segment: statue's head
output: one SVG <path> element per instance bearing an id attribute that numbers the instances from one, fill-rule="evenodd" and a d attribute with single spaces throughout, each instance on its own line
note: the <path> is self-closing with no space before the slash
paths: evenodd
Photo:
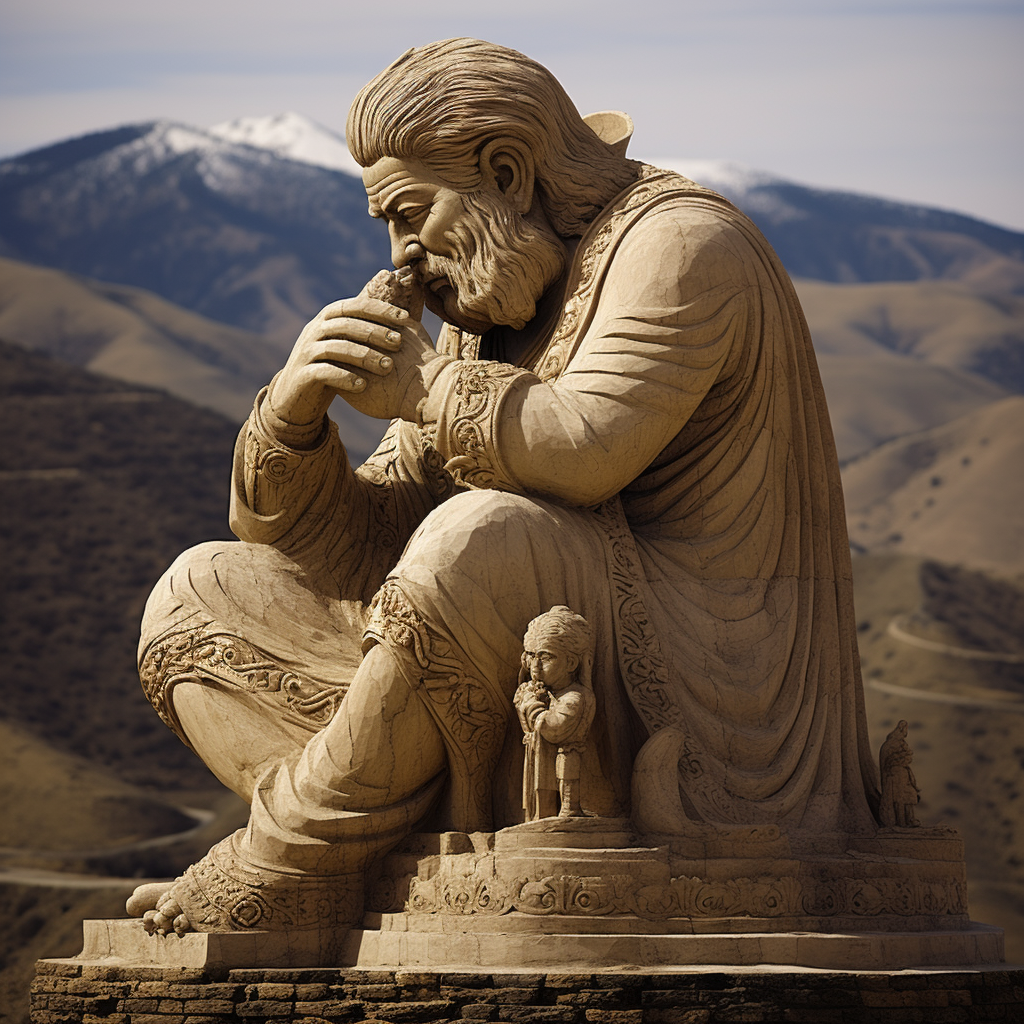
<path id="1" fill-rule="evenodd" d="M 589 682 L 580 671 L 581 666 L 590 663 L 593 645 L 592 631 L 586 619 L 564 606 L 556 606 L 531 621 L 524 636 L 523 668 L 534 681 L 542 683 L 551 690 L 558 691 L 576 682 Z"/>
<path id="2" fill-rule="evenodd" d="M 478 332 L 500 323 L 520 328 L 534 316 L 538 299 L 563 271 L 567 253 L 563 239 L 581 235 L 600 210 L 637 175 L 637 168 L 589 129 L 556 79 L 545 68 L 514 50 L 473 39 L 452 39 L 409 50 L 360 91 L 350 109 L 347 127 L 348 148 L 363 167 L 371 214 L 388 219 L 395 265 L 415 264 L 427 288 L 427 307 L 458 326 Z"/>

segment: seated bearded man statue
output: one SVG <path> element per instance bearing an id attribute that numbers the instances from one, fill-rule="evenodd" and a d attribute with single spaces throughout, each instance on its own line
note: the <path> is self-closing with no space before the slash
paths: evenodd
<path id="1" fill-rule="evenodd" d="M 151 931 L 344 926 L 361 918 L 364 870 L 413 829 L 490 831 L 521 821 L 522 746 L 513 706 L 526 624 L 554 605 L 568 605 L 593 627 L 596 715 L 582 760 L 589 811 L 628 817 L 633 759 L 648 737 L 668 727 L 685 733 L 685 757 L 664 767 L 679 776 L 684 817 L 697 829 L 775 823 L 788 835 L 874 832 L 878 777 L 867 739 L 854 627 L 850 560 L 836 454 L 809 335 L 791 281 L 757 228 L 722 197 L 685 178 L 625 158 L 625 141 L 598 137 L 547 70 L 513 50 L 462 38 L 408 51 L 361 91 L 348 114 L 347 142 L 361 166 L 371 215 L 388 221 L 394 265 L 412 271 L 415 289 L 445 324 L 436 350 L 419 322 L 418 302 L 368 291 L 326 307 L 302 332 L 285 367 L 258 397 L 235 452 L 230 524 L 241 542 L 202 545 L 177 559 L 147 605 L 140 656 L 142 683 L 161 716 L 225 784 L 251 802 L 251 821 L 160 893 L 129 902 Z M 338 394 L 363 414 L 393 421 L 375 455 L 353 470 L 326 409 Z"/>

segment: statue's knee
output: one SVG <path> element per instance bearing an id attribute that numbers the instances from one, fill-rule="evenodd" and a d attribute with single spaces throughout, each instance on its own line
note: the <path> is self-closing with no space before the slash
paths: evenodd
<path id="1" fill-rule="evenodd" d="M 203 543 L 187 550 L 178 556 L 156 583 L 146 603 L 142 621 L 140 654 L 149 643 L 186 618 L 198 611 L 201 601 L 196 591 L 196 584 L 207 576 L 215 572 L 214 565 L 219 559 L 236 557 L 236 550 L 244 546 L 239 542 L 219 541 Z"/>
<path id="2" fill-rule="evenodd" d="M 138 659 L 140 676 L 145 693 L 162 718 L 184 740 L 183 734 L 169 703 L 170 690 L 180 677 L 196 678 L 191 670 L 198 643 L 216 619 L 203 595 L 203 591 L 208 591 L 210 578 L 216 575 L 218 561 L 238 559 L 244 545 L 240 542 L 219 541 L 200 544 L 180 554 L 157 582 L 147 601 L 142 620 Z"/>
<path id="3" fill-rule="evenodd" d="M 492 490 L 479 490 L 459 494 L 450 499 L 426 518 L 410 543 L 407 553 L 416 561 L 432 561 L 440 559 L 445 565 L 461 564 L 470 567 L 490 563 L 504 552 L 517 559 L 528 557 L 530 547 L 528 540 L 552 528 L 552 515 L 545 504 L 523 496 Z"/>
<path id="4" fill-rule="evenodd" d="M 266 592 L 280 592 L 300 571 L 295 563 L 273 547 L 238 541 L 214 541 L 200 544 L 183 552 L 170 566 L 154 587 L 146 606 L 143 619 L 143 640 L 157 636 L 196 614 L 228 627 L 254 615 L 259 619 Z"/>

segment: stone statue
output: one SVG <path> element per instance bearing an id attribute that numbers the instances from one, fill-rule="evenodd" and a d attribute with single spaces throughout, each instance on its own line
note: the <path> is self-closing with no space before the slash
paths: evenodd
<path id="1" fill-rule="evenodd" d="M 913 753 L 907 740 L 908 724 L 907 720 L 900 720 L 882 745 L 879 758 L 881 781 L 881 795 L 879 809 L 879 818 L 884 825 L 907 828 L 919 825 L 913 811 L 920 799 L 920 791 L 911 767 Z"/>
<path id="2" fill-rule="evenodd" d="M 371 215 L 387 222 L 400 279 L 328 305 L 304 328 L 285 366 L 258 397 L 236 447 L 229 521 L 240 542 L 206 544 L 182 554 L 160 581 L 146 608 L 140 654 L 142 684 L 160 716 L 228 786 L 252 802 L 249 826 L 221 842 L 162 894 L 141 893 L 129 903 L 153 931 L 345 927 L 361 917 L 364 871 L 412 830 L 483 832 L 519 821 L 522 744 L 510 722 L 526 625 L 555 604 L 574 608 L 592 626 L 595 716 L 580 768 L 590 812 L 628 818 L 634 757 L 651 735 L 670 728 L 685 736 L 686 758 L 666 757 L 663 776 L 680 782 L 681 829 L 773 824 L 792 837 L 875 833 L 879 782 L 867 736 L 854 626 L 850 561 L 836 454 L 810 338 L 791 282 L 759 230 L 724 198 L 685 178 L 626 158 L 629 118 L 609 112 L 585 121 L 549 71 L 515 51 L 475 40 L 455 38 L 408 51 L 360 91 L 348 114 L 347 143 L 361 166 Z M 392 421 L 376 453 L 355 469 L 325 411 L 337 394 L 368 416 Z M 418 320 L 421 300 L 446 323 L 435 348 Z"/>
<path id="3" fill-rule="evenodd" d="M 556 815 L 563 818 L 584 816 L 580 796 L 582 755 L 587 735 L 594 717 L 596 704 L 592 686 L 592 639 L 587 621 L 564 606 L 558 606 L 532 620 L 526 631 L 520 683 L 513 700 L 524 733 L 523 808 L 527 822 Z"/>

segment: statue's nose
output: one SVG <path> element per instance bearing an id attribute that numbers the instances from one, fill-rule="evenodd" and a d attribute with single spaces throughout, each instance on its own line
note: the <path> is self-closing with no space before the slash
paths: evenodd
<path id="1" fill-rule="evenodd" d="M 392 236 L 392 261 L 396 268 L 411 265 L 426 257 L 426 252 L 419 240 L 413 235 Z"/>

